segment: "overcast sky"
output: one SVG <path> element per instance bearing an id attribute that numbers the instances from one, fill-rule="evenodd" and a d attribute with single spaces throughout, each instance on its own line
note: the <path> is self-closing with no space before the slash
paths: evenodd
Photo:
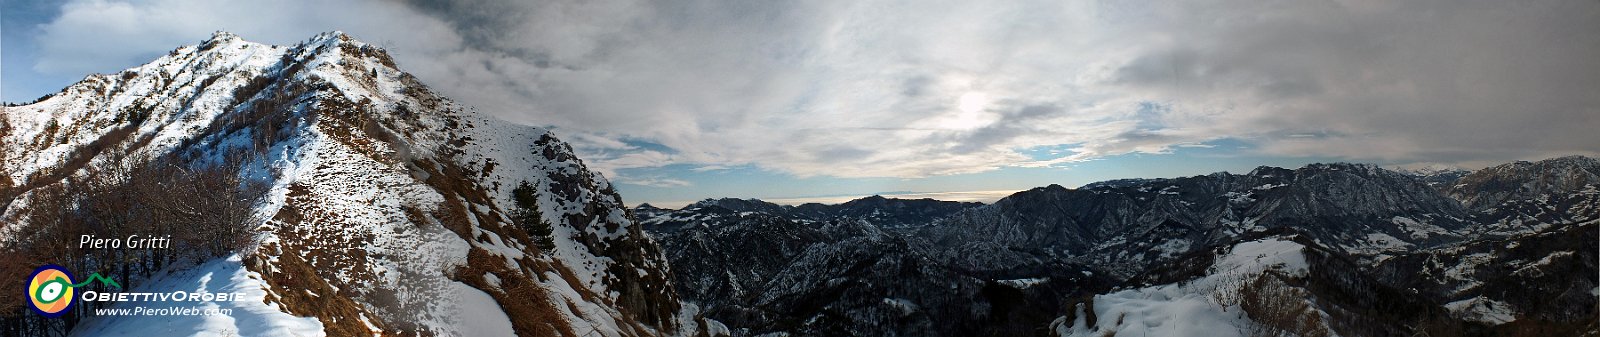
<path id="1" fill-rule="evenodd" d="M 146 62 L 176 46 L 197 43 L 216 30 L 229 30 L 251 41 L 289 45 L 322 31 L 339 30 L 390 49 L 401 65 L 438 91 L 478 110 L 518 123 L 552 127 L 620 186 L 626 201 L 674 204 L 707 197 L 807 198 L 893 192 L 1011 191 L 1055 183 L 1071 186 L 1109 178 L 1188 175 L 1266 165 L 1294 166 L 1313 161 L 1355 161 L 1397 166 L 1444 164 L 1475 168 L 1494 163 L 1600 152 L 1600 1 L 1193 1 L 1135 5 L 1119 1 L 716 1 L 311 1 L 6 1 L 0 22 L 4 37 L 0 92 L 5 101 L 25 101 L 55 91 L 91 72 L 109 73 Z"/>

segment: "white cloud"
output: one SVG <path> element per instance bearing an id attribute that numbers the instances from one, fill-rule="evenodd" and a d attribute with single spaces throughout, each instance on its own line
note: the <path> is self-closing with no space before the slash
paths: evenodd
<path id="1" fill-rule="evenodd" d="M 629 177 L 625 177 L 617 179 L 617 183 L 666 188 L 692 186 L 692 183 L 682 180 L 658 177 L 637 178 Z"/>
<path id="2" fill-rule="evenodd" d="M 746 2 L 740 1 L 346 2 L 291 1 L 263 3 L 158 0 L 143 2 L 74 1 L 65 6 L 62 17 L 42 28 L 40 70 L 76 71 L 165 51 L 219 29 L 233 30 L 246 38 L 286 44 L 325 30 L 343 29 L 361 39 L 390 47 L 402 65 L 436 89 L 482 111 L 525 124 L 551 125 L 583 151 L 591 164 L 614 178 L 618 169 L 693 164 L 720 167 L 754 166 L 803 176 L 908 177 L 979 172 L 1006 166 L 1050 165 L 1132 152 L 1161 153 L 1225 137 L 1247 141 L 1266 154 L 1394 161 L 1442 162 L 1497 161 L 1594 152 L 1600 122 L 1600 36 L 1590 32 L 1600 15 L 1593 0 L 1528 3 L 1429 1 L 1399 3 L 1355 1 L 1269 3 L 1220 1 L 1150 4 L 1090 1 L 975 2 L 935 1 Z M 1054 159 L 1029 158 L 1016 150 L 1064 144 L 1072 151 Z M 635 139 L 663 145 L 671 150 L 632 147 L 619 139 Z"/>

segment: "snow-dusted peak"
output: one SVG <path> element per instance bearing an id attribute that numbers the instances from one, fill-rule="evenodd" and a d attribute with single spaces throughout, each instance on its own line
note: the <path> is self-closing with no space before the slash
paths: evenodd
<path id="1" fill-rule="evenodd" d="M 1458 166 L 1440 163 L 1433 163 L 1418 167 L 1410 168 L 1403 168 L 1398 170 L 1401 172 L 1421 176 L 1428 176 L 1444 174 L 1452 174 L 1458 172 L 1469 172 L 1469 171 Z"/>
<path id="2" fill-rule="evenodd" d="M 359 40 L 341 31 L 328 31 L 313 36 L 300 44 L 300 46 L 311 48 L 329 48 L 347 45 L 359 48 L 369 47 L 369 44 Z"/>
<path id="3" fill-rule="evenodd" d="M 243 161 L 238 173 L 271 186 L 253 212 L 268 220 L 257 234 L 264 247 L 234 263 L 260 275 L 272 297 L 260 301 L 295 316 L 316 317 L 330 335 L 362 335 L 373 329 L 443 335 L 475 335 L 487 316 L 495 329 L 535 335 L 553 328 L 565 336 L 597 331 L 605 335 L 670 335 L 697 327 L 692 308 L 682 313 L 658 248 L 627 215 L 620 197 L 603 177 L 587 169 L 570 147 L 546 130 L 504 122 L 457 105 L 398 68 L 386 51 L 339 32 L 323 33 L 290 47 L 255 43 L 222 31 L 197 44 L 180 47 L 150 63 L 113 74 L 91 76 L 37 103 L 4 109 L 0 120 L 0 223 L 16 224 L 34 189 L 61 183 L 117 156 L 135 164 L 161 157 L 186 165 L 204 165 L 228 158 Z M 514 315 L 527 310 L 526 299 L 547 316 Z M 307 307 L 307 303 L 341 308 L 337 310 Z M 455 289 L 464 295 L 452 296 L 437 289 Z M 194 280 L 167 280 L 182 285 Z"/>
<path id="4" fill-rule="evenodd" d="M 233 33 L 225 31 L 220 30 L 214 32 L 209 39 L 202 43 L 203 44 L 225 43 L 240 40 L 239 36 Z"/>
<path id="5" fill-rule="evenodd" d="M 336 31 L 331 31 L 319 33 L 309 38 L 307 44 L 316 44 L 333 43 L 354 41 L 354 39 L 342 31 L 334 30 Z"/>

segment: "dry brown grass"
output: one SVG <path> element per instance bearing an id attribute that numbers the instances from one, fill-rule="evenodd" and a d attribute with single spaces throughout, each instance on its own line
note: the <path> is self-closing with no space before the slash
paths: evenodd
<path id="1" fill-rule="evenodd" d="M 554 301 L 536 278 L 505 264 L 502 258 L 490 255 L 480 249 L 474 249 L 469 252 L 467 265 L 457 270 L 453 278 L 488 293 L 497 302 L 510 318 L 514 330 L 520 336 L 535 337 L 574 336 L 572 327 L 567 325 L 565 319 L 556 309 Z M 491 286 L 485 279 L 485 274 L 494 274 L 500 281 L 499 287 Z M 532 263 L 535 273 L 542 273 L 541 269 L 547 267 Z M 517 261 L 526 266 L 531 260 Z"/>
<path id="2" fill-rule="evenodd" d="M 345 99 L 340 95 L 319 100 L 314 108 L 317 129 L 334 140 L 377 162 L 387 165 L 394 165 L 398 159 L 386 154 L 388 146 L 367 133 L 372 128 L 368 124 L 375 123 L 367 107 Z"/>
<path id="3" fill-rule="evenodd" d="M 315 317 L 323 324 L 324 330 L 331 336 L 370 336 L 374 333 L 359 320 L 364 315 L 374 326 L 384 330 L 383 336 L 401 336 L 385 328 L 386 324 L 374 315 L 363 310 L 361 305 L 335 291 L 324 279 L 317 274 L 315 268 L 294 254 L 279 254 L 275 263 L 268 267 L 261 256 L 252 256 L 245 261 L 246 265 L 262 275 L 263 279 L 273 290 L 263 302 L 270 304 L 277 304 L 285 311 L 296 316 Z M 262 251 L 275 250 L 280 247 L 264 247 Z"/>
<path id="4" fill-rule="evenodd" d="M 384 336 L 398 336 L 419 335 L 419 331 L 403 331 L 405 324 L 388 323 L 353 299 L 360 295 L 350 285 L 341 285 L 337 289 L 328 281 L 334 271 L 342 271 L 361 279 L 375 279 L 372 270 L 362 262 L 368 258 L 363 248 L 372 238 L 368 235 L 343 232 L 338 230 L 344 226 L 298 226 L 305 218 L 329 218 L 315 215 L 323 211 L 317 208 L 307 187 L 295 183 L 289 187 L 284 207 L 273 217 L 279 224 L 275 233 L 280 239 L 279 243 L 262 246 L 247 264 L 252 270 L 262 274 L 264 280 L 278 296 L 267 299 L 269 303 L 279 303 L 287 312 L 299 316 L 317 317 L 330 336 L 370 336 L 368 329 L 359 319 L 363 316 L 374 325 L 384 330 Z M 262 254 L 276 257 L 277 261 L 269 265 Z"/>

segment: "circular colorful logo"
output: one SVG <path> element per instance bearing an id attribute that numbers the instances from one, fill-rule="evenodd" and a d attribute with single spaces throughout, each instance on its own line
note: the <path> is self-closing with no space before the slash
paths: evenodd
<path id="1" fill-rule="evenodd" d="M 30 278 L 28 289 L 28 296 L 30 300 L 31 307 L 45 317 L 56 317 L 65 314 L 73 303 L 73 278 L 70 272 L 61 266 L 53 265 L 45 265 L 35 270 Z"/>

